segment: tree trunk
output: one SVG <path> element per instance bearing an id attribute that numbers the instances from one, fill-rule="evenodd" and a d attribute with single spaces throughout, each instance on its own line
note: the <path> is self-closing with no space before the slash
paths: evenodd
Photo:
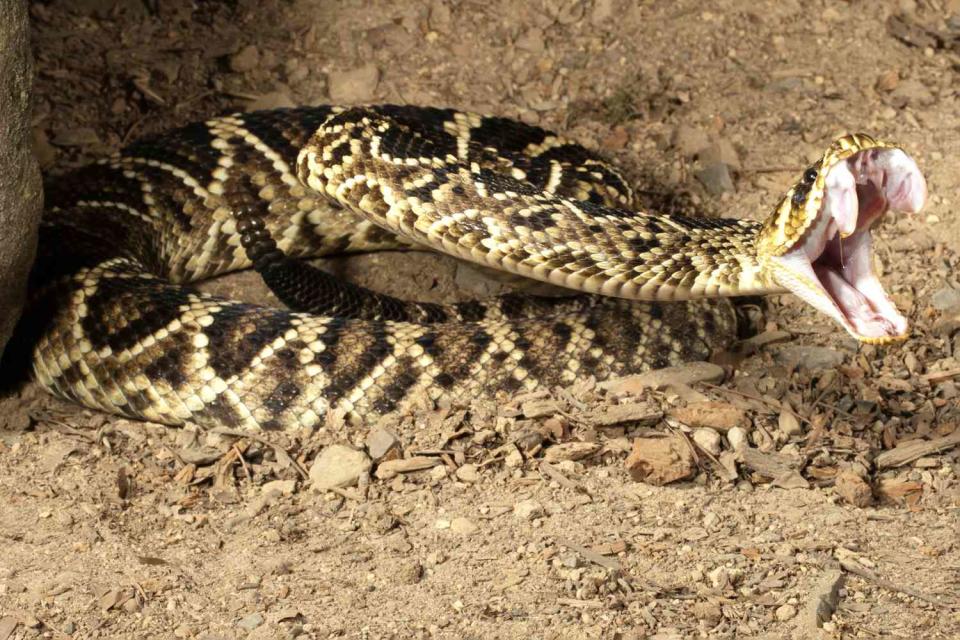
<path id="1" fill-rule="evenodd" d="M 25 294 L 26 280 L 35 252 L 37 227 L 42 207 L 42 185 L 38 166 L 33 156 L 30 132 L 30 111 L 33 74 L 29 43 L 29 30 L 26 0 L 0 0 L 0 353 L 6 344 L 20 313 Z"/>

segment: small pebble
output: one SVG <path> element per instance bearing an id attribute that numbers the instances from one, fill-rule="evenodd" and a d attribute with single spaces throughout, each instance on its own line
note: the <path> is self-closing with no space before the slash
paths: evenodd
<path id="1" fill-rule="evenodd" d="M 379 70 L 375 64 L 370 63 L 354 69 L 342 71 L 334 71 L 328 74 L 328 89 L 330 100 L 335 103 L 349 104 L 365 102 L 373 98 L 379 81 L 380 74 Z"/>
<path id="2" fill-rule="evenodd" d="M 538 502 L 529 498 L 518 503 L 514 507 L 514 515 L 523 520 L 531 520 L 543 516 L 545 513 L 544 507 Z"/>
<path id="3" fill-rule="evenodd" d="M 715 430 L 707 428 L 702 428 L 694 431 L 692 437 L 694 441 L 700 448 L 714 456 L 718 456 L 721 452 L 721 436 Z"/>
<path id="4" fill-rule="evenodd" d="M 396 456 L 401 446 L 401 442 L 398 436 L 388 429 L 377 427 L 370 431 L 365 440 L 365 444 L 368 454 L 373 460 L 378 462 L 383 459 Z"/>
<path id="5" fill-rule="evenodd" d="M 522 455 L 518 449 L 514 448 L 506 455 L 504 462 L 508 468 L 518 468 L 522 466 L 524 461 Z"/>
<path id="6" fill-rule="evenodd" d="M 727 432 L 727 438 L 733 451 L 740 451 L 748 446 L 748 435 L 746 430 L 741 427 L 735 427 Z"/>
<path id="7" fill-rule="evenodd" d="M 311 466 L 309 472 L 312 488 L 317 491 L 324 491 L 334 488 L 348 487 L 356 484 L 360 477 L 371 469 L 372 463 L 365 453 L 344 445 L 334 444 L 325 448 L 315 460 Z"/>
<path id="8" fill-rule="evenodd" d="M 778 427 L 781 433 L 788 438 L 801 435 L 803 431 L 801 424 L 792 411 L 782 410 L 780 413 L 778 423 Z"/>
<path id="9" fill-rule="evenodd" d="M 230 69 L 235 72 L 241 73 L 253 70 L 259 65 L 260 59 L 260 53 L 256 46 L 251 44 L 244 47 L 230 58 Z"/>
<path id="10" fill-rule="evenodd" d="M 797 612 L 796 607 L 790 604 L 784 604 L 776 609 L 775 614 L 777 621 L 784 622 L 794 618 Z"/>
<path id="11" fill-rule="evenodd" d="M 473 464 L 465 464 L 457 468 L 456 473 L 456 477 L 461 481 L 467 483 L 476 483 L 479 479 L 479 474 L 477 465 Z"/>
<path id="12" fill-rule="evenodd" d="M 261 613 L 255 612 L 242 618 L 237 622 L 237 626 L 248 631 L 252 631 L 264 623 L 264 617 Z"/>
<path id="13" fill-rule="evenodd" d="M 466 536 L 472 535 L 474 533 L 478 530 L 478 526 L 474 522 L 467 518 L 463 517 L 456 517 L 450 523 L 450 530 L 455 533 Z"/>

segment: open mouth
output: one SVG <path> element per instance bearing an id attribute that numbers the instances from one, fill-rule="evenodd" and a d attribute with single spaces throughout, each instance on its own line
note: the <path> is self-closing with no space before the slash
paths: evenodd
<path id="1" fill-rule="evenodd" d="M 921 209 L 927 198 L 926 183 L 915 162 L 901 149 L 876 147 L 860 151 L 830 166 L 823 177 L 812 168 L 805 177 L 811 190 L 822 185 L 822 197 L 816 217 L 795 245 L 782 255 L 773 258 L 779 283 L 835 320 L 859 341 L 878 343 L 906 337 L 908 322 L 897 310 L 874 272 L 871 230 L 888 211 L 915 213 Z"/>

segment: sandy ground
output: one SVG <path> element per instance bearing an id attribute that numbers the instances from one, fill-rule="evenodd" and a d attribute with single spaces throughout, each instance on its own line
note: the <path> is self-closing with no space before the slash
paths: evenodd
<path id="1" fill-rule="evenodd" d="M 958 198 L 960 5 L 956 0 L 881 2 L 682 2 L 330 1 L 52 0 L 31 5 L 38 76 L 34 124 L 38 153 L 48 171 L 100 156 L 136 137 L 225 111 L 297 104 L 399 102 L 451 106 L 511 116 L 559 130 L 611 156 L 629 172 L 650 207 L 758 218 L 837 133 L 859 130 L 900 141 L 922 166 L 933 194 L 927 211 L 912 220 L 891 220 L 878 235 L 878 254 L 889 290 L 914 325 L 910 340 L 891 348 L 858 347 L 825 320 L 788 298 L 768 301 L 763 338 L 728 360 L 722 384 L 675 384 L 660 390 L 597 390 L 588 385 L 509 403 L 398 416 L 383 425 L 399 435 L 399 454 L 429 468 L 388 477 L 382 467 L 358 486 L 337 492 L 315 492 L 304 474 L 332 442 L 364 446 L 373 428 L 282 434 L 265 441 L 111 419 L 55 401 L 30 384 L 0 404 L 0 638 L 657 638 L 960 638 L 960 450 L 957 446 L 960 300 L 956 275 L 960 221 L 953 213 Z M 502 285 L 442 257 L 383 254 L 330 263 L 338 272 L 376 288 L 418 298 L 489 295 Z M 667 468 L 696 456 L 683 481 L 660 486 L 634 481 L 624 468 L 631 440 L 662 434 L 688 446 Z M 223 285 L 234 291 L 256 289 L 256 278 L 239 277 Z M 608 419 L 620 404 L 629 409 L 626 420 Z"/>

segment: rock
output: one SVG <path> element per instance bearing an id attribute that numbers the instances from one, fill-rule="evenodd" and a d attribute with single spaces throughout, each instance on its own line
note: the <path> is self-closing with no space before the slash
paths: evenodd
<path id="1" fill-rule="evenodd" d="M 434 0 L 430 7 L 428 21 L 430 28 L 441 33 L 447 33 L 450 29 L 452 17 L 450 9 L 445 3 L 440 0 Z"/>
<path id="2" fill-rule="evenodd" d="M 601 140 L 601 147 L 606 150 L 612 151 L 616 151 L 624 149 L 629 141 L 629 133 L 625 127 L 621 126 L 616 126 Z"/>
<path id="3" fill-rule="evenodd" d="M 733 144 L 727 139 L 721 138 L 700 151 L 699 156 L 699 161 L 705 165 L 713 163 L 720 163 L 726 165 L 733 170 L 741 170 L 741 162 L 739 154 Z"/>
<path id="4" fill-rule="evenodd" d="M 899 73 L 896 69 L 892 69 L 880 74 L 877 78 L 874 87 L 879 92 L 888 93 L 894 90 L 899 83 Z"/>
<path id="5" fill-rule="evenodd" d="M 296 488 L 296 480 L 275 480 L 277 481 L 266 482 L 261 488 L 261 492 L 264 494 L 275 492 L 280 495 L 288 496 L 293 494 Z"/>
<path id="6" fill-rule="evenodd" d="M 601 448 L 601 444 L 590 442 L 568 442 L 551 446 L 547 448 L 543 458 L 548 462 L 557 462 L 567 460 L 579 460 L 595 453 Z"/>
<path id="7" fill-rule="evenodd" d="M 348 487 L 356 484 L 360 477 L 371 469 L 372 463 L 369 457 L 363 452 L 344 445 L 334 444 L 325 448 L 315 460 L 311 466 L 309 473 L 312 489 L 319 491 L 324 491 L 334 488 Z"/>
<path id="8" fill-rule="evenodd" d="M 39 127 L 34 127 L 32 134 L 32 141 L 34 154 L 42 169 L 49 169 L 54 165 L 57 157 L 57 149 L 51 144 L 45 131 Z"/>
<path id="9" fill-rule="evenodd" d="M 700 128 L 687 125 L 680 125 L 674 130 L 672 138 L 672 144 L 680 154 L 689 159 L 694 157 L 701 151 L 710 145 L 710 140 L 706 133 Z"/>
<path id="10" fill-rule="evenodd" d="M 803 432 L 802 426 L 794 413 L 786 410 L 782 410 L 779 415 L 778 422 L 778 430 L 788 438 L 801 435 Z"/>
<path id="11" fill-rule="evenodd" d="M 795 617 L 797 613 L 797 608 L 790 604 L 784 604 L 776 609 L 775 614 L 776 619 L 781 622 L 785 622 Z"/>
<path id="12" fill-rule="evenodd" d="M 691 449 L 681 436 L 673 435 L 665 438 L 638 438 L 634 440 L 632 450 L 626 461 L 626 469 L 635 481 L 640 481 L 659 486 L 692 477 L 696 470 L 696 464 Z"/>
<path id="13" fill-rule="evenodd" d="M 812 346 L 791 346 L 782 348 L 776 352 L 775 359 L 780 363 L 785 365 L 813 371 L 834 368 L 843 363 L 845 355 L 835 350 L 826 347 Z"/>
<path id="14" fill-rule="evenodd" d="M 365 443 L 369 456 L 376 462 L 384 460 L 397 458 L 400 454 L 401 442 L 398 436 L 388 429 L 377 427 L 370 431 L 366 438 Z"/>
<path id="15" fill-rule="evenodd" d="M 260 53 L 258 49 L 255 45 L 251 44 L 242 48 L 230 58 L 229 63 L 230 69 L 235 72 L 242 73 L 256 69 L 260 62 Z"/>
<path id="16" fill-rule="evenodd" d="M 945 311 L 960 307 L 960 290 L 949 288 L 944 288 L 935 292 L 931 297 L 931 303 L 938 311 Z"/>
<path id="17" fill-rule="evenodd" d="M 255 612 L 242 618 L 237 622 L 237 626 L 248 631 L 251 631 L 262 625 L 265 619 L 261 613 Z"/>
<path id="18" fill-rule="evenodd" d="M 610 19 L 614 13 L 613 0 L 595 0 L 590 15 L 590 20 L 593 25 L 598 26 Z"/>
<path id="19" fill-rule="evenodd" d="M 721 451 L 721 437 L 719 433 L 713 429 L 701 428 L 694 431 L 692 438 L 695 443 L 702 449 L 715 457 L 720 455 Z"/>
<path id="20" fill-rule="evenodd" d="M 701 601 L 695 603 L 693 607 L 693 613 L 696 618 L 705 622 L 709 629 L 715 626 L 722 620 L 722 610 L 718 603 L 710 601 Z"/>
<path id="21" fill-rule="evenodd" d="M 896 88 L 890 94 L 895 106 L 901 107 L 909 104 L 914 107 L 928 106 L 934 102 L 935 98 L 931 92 L 924 84 L 917 80 L 912 79 L 908 79 L 900 82 Z"/>
<path id="22" fill-rule="evenodd" d="M 721 162 L 711 162 L 705 164 L 699 169 L 694 172 L 695 178 L 702 184 L 709 194 L 715 196 L 719 196 L 725 193 L 731 193 L 735 192 L 735 187 L 731 171 L 730 166 Z"/>
<path id="23" fill-rule="evenodd" d="M 375 64 L 369 63 L 365 65 L 351 70 L 331 72 L 328 76 L 328 91 L 331 101 L 336 104 L 354 104 L 368 101 L 373 98 L 379 81 L 380 73 Z"/>
<path id="24" fill-rule="evenodd" d="M 727 439 L 732 449 L 739 452 L 749 446 L 748 437 L 748 432 L 744 429 L 740 427 L 735 427 L 727 432 Z"/>
<path id="25" fill-rule="evenodd" d="M 538 502 L 529 498 L 515 504 L 513 512 L 515 516 L 523 520 L 532 520 L 543 516 L 545 513 L 544 507 Z"/>
<path id="26" fill-rule="evenodd" d="M 712 587 L 722 591 L 733 586 L 736 578 L 735 572 L 732 571 L 726 567 L 720 566 L 709 572 L 708 571 L 707 577 Z"/>
<path id="27" fill-rule="evenodd" d="M 476 483 L 479 479 L 479 474 L 477 464 L 465 464 L 457 468 L 456 473 L 457 480 L 467 483 Z"/>
<path id="28" fill-rule="evenodd" d="M 405 584 L 410 585 L 419 583 L 423 575 L 423 566 L 418 560 L 409 560 L 401 564 L 397 569 L 396 575 L 397 581 L 401 584 Z"/>
<path id="29" fill-rule="evenodd" d="M 0 124 L 0 230 L 0 310 L 0 353 L 6 344 L 18 319 L 24 301 L 27 276 L 33 261 L 42 203 L 42 188 L 39 170 L 33 155 L 30 122 L 33 71 L 31 61 L 27 3 L 23 0 L 0 2 Z"/>
<path id="30" fill-rule="evenodd" d="M 260 96 L 246 104 L 246 111 L 268 110 L 270 109 L 289 108 L 296 106 L 294 101 L 286 91 L 274 91 Z"/>
<path id="31" fill-rule="evenodd" d="M 430 471 L 430 475 L 431 481 L 435 483 L 440 482 L 446 478 L 448 474 L 446 466 L 441 464 L 433 467 Z"/>
<path id="32" fill-rule="evenodd" d="M 506 466 L 509 468 L 518 468 L 522 467 L 524 460 L 522 455 L 516 447 L 512 447 L 505 457 L 504 461 Z"/>
<path id="33" fill-rule="evenodd" d="M 824 575 L 812 589 L 810 599 L 804 609 L 804 623 L 813 637 L 816 637 L 817 631 L 826 622 L 830 620 L 839 603 L 840 590 L 843 585 L 844 575 L 840 569 L 831 569 L 826 571 Z"/>
<path id="34" fill-rule="evenodd" d="M 516 48 L 533 54 L 537 54 L 541 53 L 545 50 L 544 35 L 541 29 L 535 27 L 525 30 L 516 40 L 515 43 Z"/>
<path id="35" fill-rule="evenodd" d="M 846 503 L 863 508 L 872 505 L 874 501 L 873 493 L 871 487 L 860 475 L 849 469 L 844 469 L 836 476 L 835 481 L 834 488 L 836 492 Z"/>
<path id="36" fill-rule="evenodd" d="M 749 418 L 744 410 L 729 403 L 717 401 L 709 401 L 690 404 L 689 406 L 670 409 L 666 415 L 692 428 L 709 428 L 719 431 L 726 432 L 735 427 L 748 428 L 750 424 Z"/>
<path id="37" fill-rule="evenodd" d="M 478 526 L 474 522 L 467 518 L 463 517 L 457 517 L 452 520 L 450 524 L 450 529 L 451 531 L 460 535 L 468 536 L 473 534 L 478 530 Z"/>
<path id="38" fill-rule="evenodd" d="M 78 127 L 74 128 L 60 130 L 55 133 L 52 142 L 55 145 L 65 147 L 89 147 L 101 145 L 101 141 L 95 130 L 90 127 Z"/>

